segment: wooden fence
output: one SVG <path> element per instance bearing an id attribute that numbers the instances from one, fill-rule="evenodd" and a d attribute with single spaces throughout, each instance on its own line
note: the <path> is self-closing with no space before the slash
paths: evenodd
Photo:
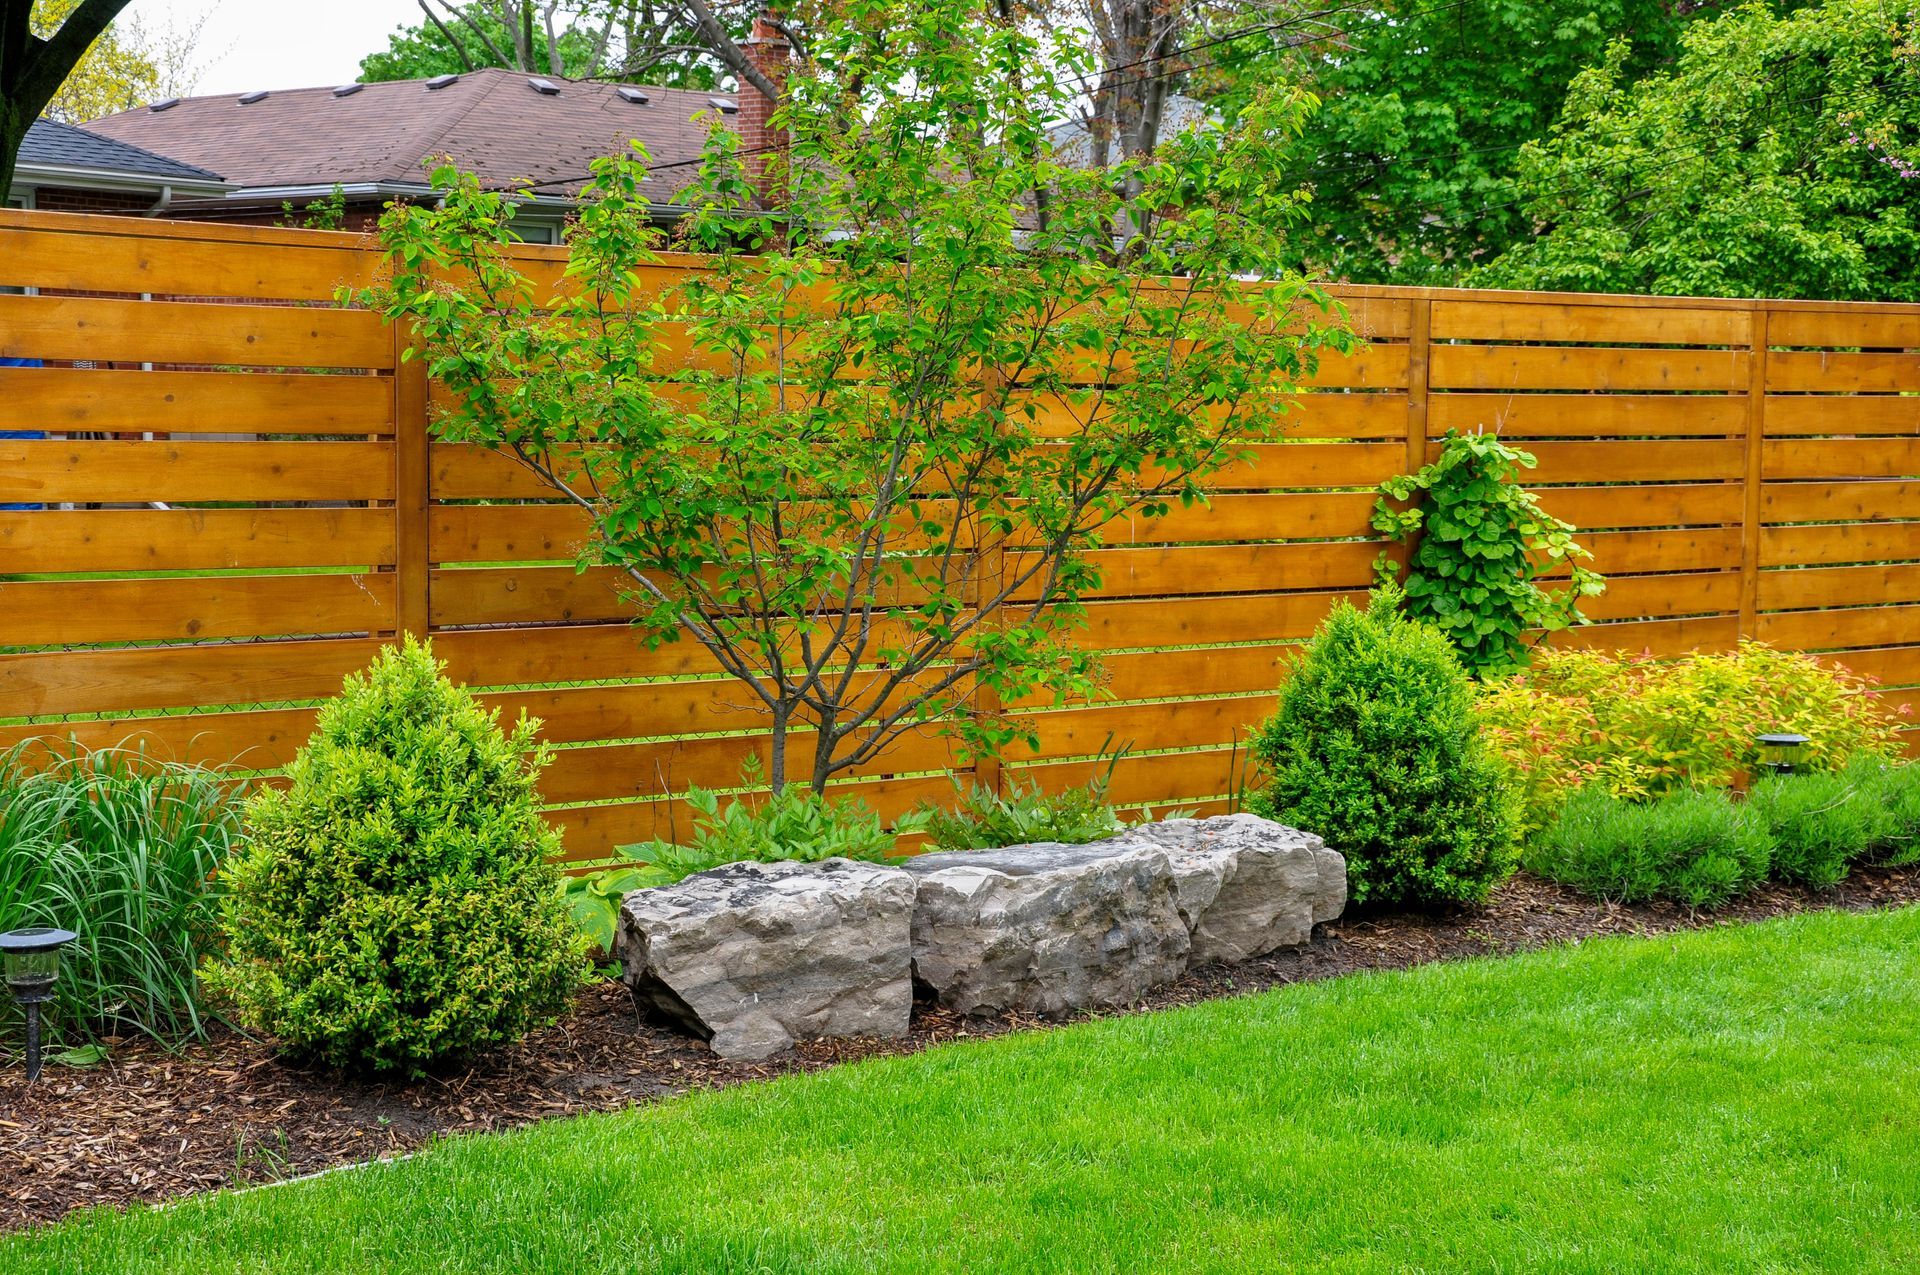
<path id="1" fill-rule="evenodd" d="M 0 367 L 0 431 L 44 431 L 46 438 L 0 436 L 0 506 L 0 535 L 0 742 L 70 734 L 91 745 L 135 739 L 166 755 L 269 771 L 285 764 L 312 725 L 314 707 L 398 631 L 429 632 L 452 673 L 501 709 L 538 715 L 559 750 L 544 787 L 573 859 L 686 825 L 676 790 L 729 783 L 765 736 L 741 693 L 689 642 L 646 653 L 632 637 L 606 579 L 572 569 L 579 516 L 549 498 L 523 470 L 490 454 L 429 441 L 431 388 L 378 317 L 333 306 L 334 288 L 370 278 L 375 255 L 353 235 L 0 211 L 0 283 L 29 293 L 0 296 L 0 358 L 42 360 L 43 367 Z M 1422 462 L 1448 428 L 1497 427 L 1540 457 L 1533 479 L 1550 509 L 1578 525 L 1612 587 L 1587 609 L 1599 622 L 1561 640 L 1671 655 L 1751 638 L 1835 655 L 1907 700 L 1920 674 L 1920 306 L 1341 288 L 1367 347 L 1323 366 L 1285 441 L 1221 477 L 1211 506 L 1140 524 L 1101 553 L 1105 579 L 1084 640 L 1104 653 L 1111 695 L 1086 706 L 1012 706 L 1036 714 L 1040 747 L 1009 756 L 995 779 L 1084 780 L 1104 747 L 1129 745 L 1111 784 L 1115 801 L 1212 806 L 1232 791 L 1247 729 L 1271 710 L 1286 655 L 1338 597 L 1359 597 L 1380 546 L 1367 525 L 1375 483 Z M 909 738 L 848 787 L 887 812 L 950 795 L 954 761 L 944 740 Z M 559 249 L 528 249 L 528 259 L 557 270 Z"/>

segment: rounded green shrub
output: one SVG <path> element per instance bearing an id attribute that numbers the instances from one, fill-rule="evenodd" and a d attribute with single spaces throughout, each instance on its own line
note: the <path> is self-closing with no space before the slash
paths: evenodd
<path id="1" fill-rule="evenodd" d="M 1514 804 L 1501 769 L 1480 737 L 1473 710 L 1475 690 L 1446 635 L 1401 613 L 1397 590 L 1381 589 L 1364 612 L 1341 602 L 1323 623 L 1282 689 L 1279 712 L 1259 730 L 1252 749 L 1271 779 L 1250 801 L 1254 811 L 1318 834 L 1347 857 L 1350 899 L 1357 904 L 1421 906 L 1483 902 L 1492 886 L 1510 873 L 1515 861 Z"/>
<path id="2" fill-rule="evenodd" d="M 287 791 L 261 791 L 247 805 L 245 850 L 230 866 L 224 917 L 231 961 L 208 970 L 208 984 L 231 1000 L 245 1024 L 276 1037 L 294 1058 L 338 1068 L 411 1075 L 512 1042 L 561 1013 L 587 974 L 586 944 L 557 890 L 558 835 L 539 816 L 534 782 L 546 756 L 534 747 L 534 723 L 523 719 L 509 734 L 462 689 L 443 678 L 428 649 L 409 639 L 403 649 L 386 648 L 365 673 L 348 677 L 342 695 L 322 708 L 315 733 L 291 765 Z"/>
<path id="3" fill-rule="evenodd" d="M 1721 905 L 1766 879 L 1771 861 L 1772 842 L 1763 816 L 1719 790 L 1681 789 L 1652 800 L 1633 800 L 1612 795 L 1599 784 L 1574 791 L 1527 854 L 1527 866 L 1539 874 L 1600 898 L 1632 904 L 1661 897 L 1702 909 Z"/>
<path id="4" fill-rule="evenodd" d="M 1782 880 L 1819 887 L 1830 887 L 1845 878 L 1852 863 L 1866 858 L 1895 835 L 1893 812 L 1884 804 L 1884 783 L 1880 769 L 1859 763 L 1842 770 L 1769 777 L 1752 785 L 1747 803 L 1768 826 L 1774 843 L 1774 875 Z"/>
<path id="5" fill-rule="evenodd" d="M 1867 855 L 1869 861 L 1885 866 L 1906 866 L 1920 860 L 1920 765 L 1890 762 L 1878 757 L 1865 757 L 1857 760 L 1847 768 L 1847 773 L 1857 778 L 1866 790 L 1867 799 L 1877 804 L 1880 822 L 1878 839 Z"/>

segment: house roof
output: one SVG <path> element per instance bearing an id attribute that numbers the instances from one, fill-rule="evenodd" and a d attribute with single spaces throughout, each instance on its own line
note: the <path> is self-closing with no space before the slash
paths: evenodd
<path id="1" fill-rule="evenodd" d="M 532 181 L 548 196 L 577 194 L 591 159 L 625 151 L 631 139 L 642 142 L 655 166 L 695 159 L 706 137 L 705 121 L 692 118 L 720 100 L 714 93 L 565 80 L 490 67 L 452 79 L 414 80 L 190 98 L 143 107 L 93 120 L 88 127 L 111 138 L 159 150 L 217 170 L 242 187 L 238 194 L 332 187 L 425 188 L 430 170 L 448 156 L 491 186 Z M 558 92 L 534 88 L 535 80 Z"/>
<path id="2" fill-rule="evenodd" d="M 69 180 L 83 180 L 87 176 L 148 179 L 143 184 L 155 187 L 176 183 L 198 186 L 220 186 L 223 180 L 219 173 L 101 133 L 47 119 L 37 119 L 30 124 L 18 155 L 17 167 L 22 177 L 42 177 L 57 174 Z"/>

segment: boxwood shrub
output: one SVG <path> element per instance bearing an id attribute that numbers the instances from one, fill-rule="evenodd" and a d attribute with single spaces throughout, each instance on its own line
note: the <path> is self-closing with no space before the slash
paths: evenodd
<path id="1" fill-rule="evenodd" d="M 1347 857 L 1350 899 L 1357 904 L 1424 906 L 1480 902 L 1515 865 L 1514 821 L 1504 773 L 1483 742 L 1473 713 L 1474 687 L 1444 634 L 1401 613 L 1397 590 L 1380 590 L 1364 612 L 1342 602 L 1324 621 L 1283 687 L 1279 711 L 1257 734 L 1252 751 L 1270 778 L 1249 800 L 1254 811 L 1318 834 Z"/>
<path id="2" fill-rule="evenodd" d="M 463 690 L 442 677 L 428 649 L 409 640 L 403 649 L 386 648 L 365 674 L 348 677 L 343 694 L 321 710 L 316 731 L 291 766 L 287 791 L 261 791 L 246 811 L 246 847 L 231 865 L 223 917 L 232 961 L 209 970 L 208 983 L 231 1000 L 246 1024 L 275 1037 L 295 1059 L 344 1069 L 410 1075 L 508 1043 L 559 1014 L 587 973 L 586 942 L 567 911 L 551 861 L 559 836 L 540 818 L 534 782 L 545 755 L 534 747 L 534 724 L 524 719 L 508 733 Z"/>

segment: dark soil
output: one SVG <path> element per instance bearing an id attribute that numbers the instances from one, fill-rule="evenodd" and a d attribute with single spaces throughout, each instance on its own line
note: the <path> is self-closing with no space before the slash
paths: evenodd
<path id="1" fill-rule="evenodd" d="M 821 1068 L 869 1055 L 910 1053 L 941 1042 L 1048 1025 L 1012 1016 L 970 1021 L 928 1006 L 917 1010 L 910 1035 L 896 1040 L 816 1042 L 762 1063 L 727 1062 L 697 1043 L 639 1019 L 623 987 L 608 983 L 583 992 L 568 1016 L 518 1047 L 463 1074 L 412 1084 L 367 1083 L 287 1066 L 269 1045 L 229 1030 L 175 1053 L 141 1039 L 113 1042 L 111 1061 L 87 1070 L 51 1066 L 30 1086 L 16 1060 L 0 1073 L 0 1229 L 32 1225 L 89 1205 L 152 1201 L 233 1185 L 255 1184 L 406 1152 L 441 1134 L 511 1127 L 570 1113 L 618 1109 L 699 1088 L 728 1085 Z M 1350 916 L 1323 927 L 1309 947 L 1235 965 L 1200 968 L 1126 1012 L 1143 1011 L 1355 972 L 1506 953 L 1604 935 L 1645 934 L 1770 917 L 1818 908 L 1866 910 L 1920 902 L 1920 870 L 1867 869 L 1828 892 L 1767 886 L 1710 915 L 1668 905 L 1622 906 L 1602 903 L 1523 873 L 1499 888 L 1486 908 L 1440 916 Z"/>

